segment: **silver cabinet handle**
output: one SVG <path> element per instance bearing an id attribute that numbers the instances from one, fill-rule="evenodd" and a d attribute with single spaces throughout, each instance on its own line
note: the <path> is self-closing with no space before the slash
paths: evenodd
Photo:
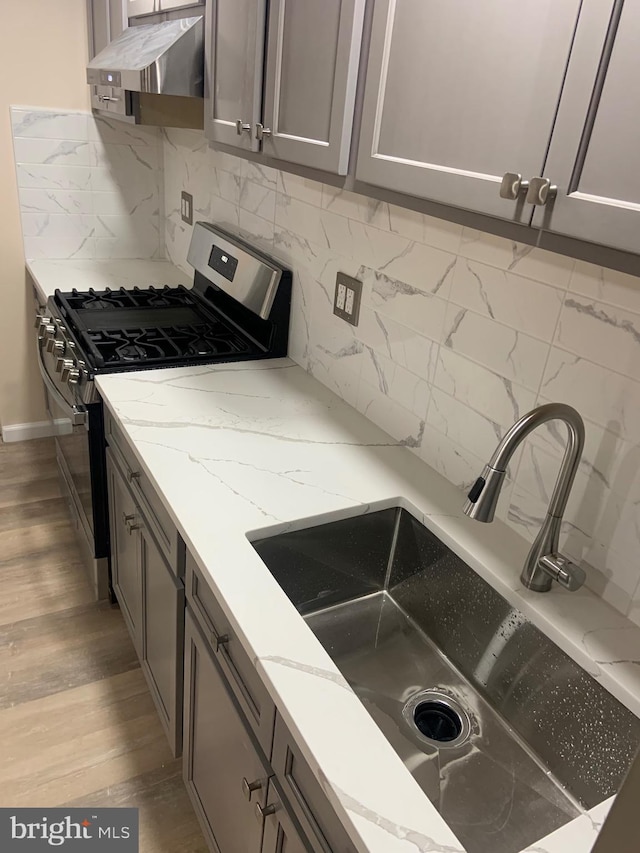
<path id="1" fill-rule="evenodd" d="M 269 804 L 264 807 L 263 808 L 260 804 L 256 804 L 255 809 L 255 816 L 259 823 L 263 822 L 265 817 L 269 816 L 274 814 L 276 810 L 276 806 L 272 804 Z"/>
<path id="2" fill-rule="evenodd" d="M 251 123 L 245 123 L 239 118 L 236 122 L 236 131 L 239 136 L 244 132 L 251 132 Z"/>
<path id="3" fill-rule="evenodd" d="M 123 522 L 126 528 L 129 535 L 131 535 L 133 531 L 140 529 L 141 525 L 133 522 L 136 518 L 136 514 L 127 514 L 123 512 L 122 517 Z"/>
<path id="4" fill-rule="evenodd" d="M 218 635 L 215 640 L 216 644 L 216 653 L 223 647 L 228 645 L 230 638 L 228 634 L 224 634 L 222 635 Z"/>
<path id="5" fill-rule="evenodd" d="M 265 127 L 260 123 L 256 123 L 255 127 L 256 131 L 256 138 L 260 141 L 262 141 L 264 137 L 269 137 L 272 133 L 271 129 Z"/>
<path id="6" fill-rule="evenodd" d="M 549 179 L 541 177 L 533 177 L 530 182 L 526 197 L 526 202 L 535 205 L 544 205 L 556 196 L 558 187 L 556 185 L 552 185 Z"/>
<path id="7" fill-rule="evenodd" d="M 253 792 L 262 788 L 262 782 L 259 780 L 255 780 L 250 782 L 243 776 L 242 783 L 242 789 L 245 796 L 248 801 L 251 801 L 252 794 Z"/>
<path id="8" fill-rule="evenodd" d="M 521 173 L 514 173 L 508 172 L 504 174 L 501 182 L 499 194 L 501 198 L 512 200 L 516 200 L 520 193 L 528 189 L 529 185 L 528 181 L 523 181 Z"/>

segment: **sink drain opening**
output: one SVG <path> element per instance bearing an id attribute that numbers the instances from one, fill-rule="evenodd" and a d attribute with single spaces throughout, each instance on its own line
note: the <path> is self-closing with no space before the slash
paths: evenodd
<path id="1" fill-rule="evenodd" d="M 447 748 L 458 746 L 467 740 L 471 731 L 471 721 L 469 715 L 456 699 L 441 690 L 429 689 L 413 695 L 403 708 L 403 718 L 411 729 L 415 738 L 434 747 Z"/>
<path id="2" fill-rule="evenodd" d="M 423 701 L 414 708 L 414 722 L 419 731 L 427 738 L 440 742 L 449 742 L 458 738 L 462 731 L 463 725 L 462 719 L 456 711 L 442 701 Z"/>

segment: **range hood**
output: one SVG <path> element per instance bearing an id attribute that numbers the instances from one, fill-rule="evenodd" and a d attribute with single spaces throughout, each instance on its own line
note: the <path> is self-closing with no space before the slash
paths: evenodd
<path id="1" fill-rule="evenodd" d="M 101 113 L 130 122 L 171 126 L 202 127 L 204 80 L 204 53 L 203 18 L 199 16 L 130 27 L 93 58 L 87 66 L 87 81 L 92 87 L 92 107 Z"/>

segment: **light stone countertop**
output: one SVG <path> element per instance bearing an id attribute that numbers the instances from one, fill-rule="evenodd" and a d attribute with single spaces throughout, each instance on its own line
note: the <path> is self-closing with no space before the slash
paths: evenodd
<path id="1" fill-rule="evenodd" d="M 303 526 L 299 520 L 322 514 L 329 520 L 400 502 L 488 582 L 640 717 L 640 629 L 586 589 L 571 594 L 557 587 L 545 596 L 525 590 L 517 579 L 529 544 L 499 521 L 485 526 L 462 516 L 462 496 L 456 488 L 288 359 L 136 372 L 103 376 L 96 381 L 106 404 L 121 425 L 134 453 L 151 479 L 300 747 L 359 851 L 381 853 L 452 852 L 463 850 L 254 550 L 248 539 Z M 527 849 L 539 853 L 588 853 L 611 804 L 611 798 Z"/>
<path id="2" fill-rule="evenodd" d="M 90 287 L 100 291 L 107 288 L 116 289 L 120 287 L 179 285 L 192 286 L 192 280 L 181 270 L 166 260 L 142 260 L 130 259 L 108 260 L 53 260 L 37 259 L 25 261 L 26 267 L 36 287 L 42 304 L 58 289 L 68 292 L 74 288 L 86 292 Z"/>

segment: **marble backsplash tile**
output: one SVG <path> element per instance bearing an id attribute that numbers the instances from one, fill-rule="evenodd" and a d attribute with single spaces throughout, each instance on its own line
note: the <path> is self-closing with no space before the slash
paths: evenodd
<path id="1" fill-rule="evenodd" d="M 464 490 L 475 479 L 498 440 L 517 418 L 537 404 L 559 399 L 577 407 L 585 419 L 587 435 L 585 450 L 567 512 L 561 544 L 573 558 L 587 563 L 590 588 L 640 624 L 640 443 L 640 279 L 350 193 L 208 148 L 200 132 L 163 130 L 166 195 L 166 246 L 170 259 L 185 270 L 190 229 L 180 223 L 176 203 L 181 188 L 189 190 L 210 219 L 239 232 L 290 266 L 295 273 L 289 353 L 299 364 Z M 557 423 L 536 432 L 514 458 L 498 508 L 498 516 L 530 541 L 538 531 L 564 450 L 565 428 Z M 363 303 L 359 327 L 353 328 L 331 314 L 335 275 L 339 269 L 363 280 Z"/>
<path id="2" fill-rule="evenodd" d="M 24 107 L 11 109 L 15 159 L 26 256 L 30 258 L 155 258 L 164 256 L 162 149 L 159 131 L 96 117 L 89 113 L 64 112 Z"/>

